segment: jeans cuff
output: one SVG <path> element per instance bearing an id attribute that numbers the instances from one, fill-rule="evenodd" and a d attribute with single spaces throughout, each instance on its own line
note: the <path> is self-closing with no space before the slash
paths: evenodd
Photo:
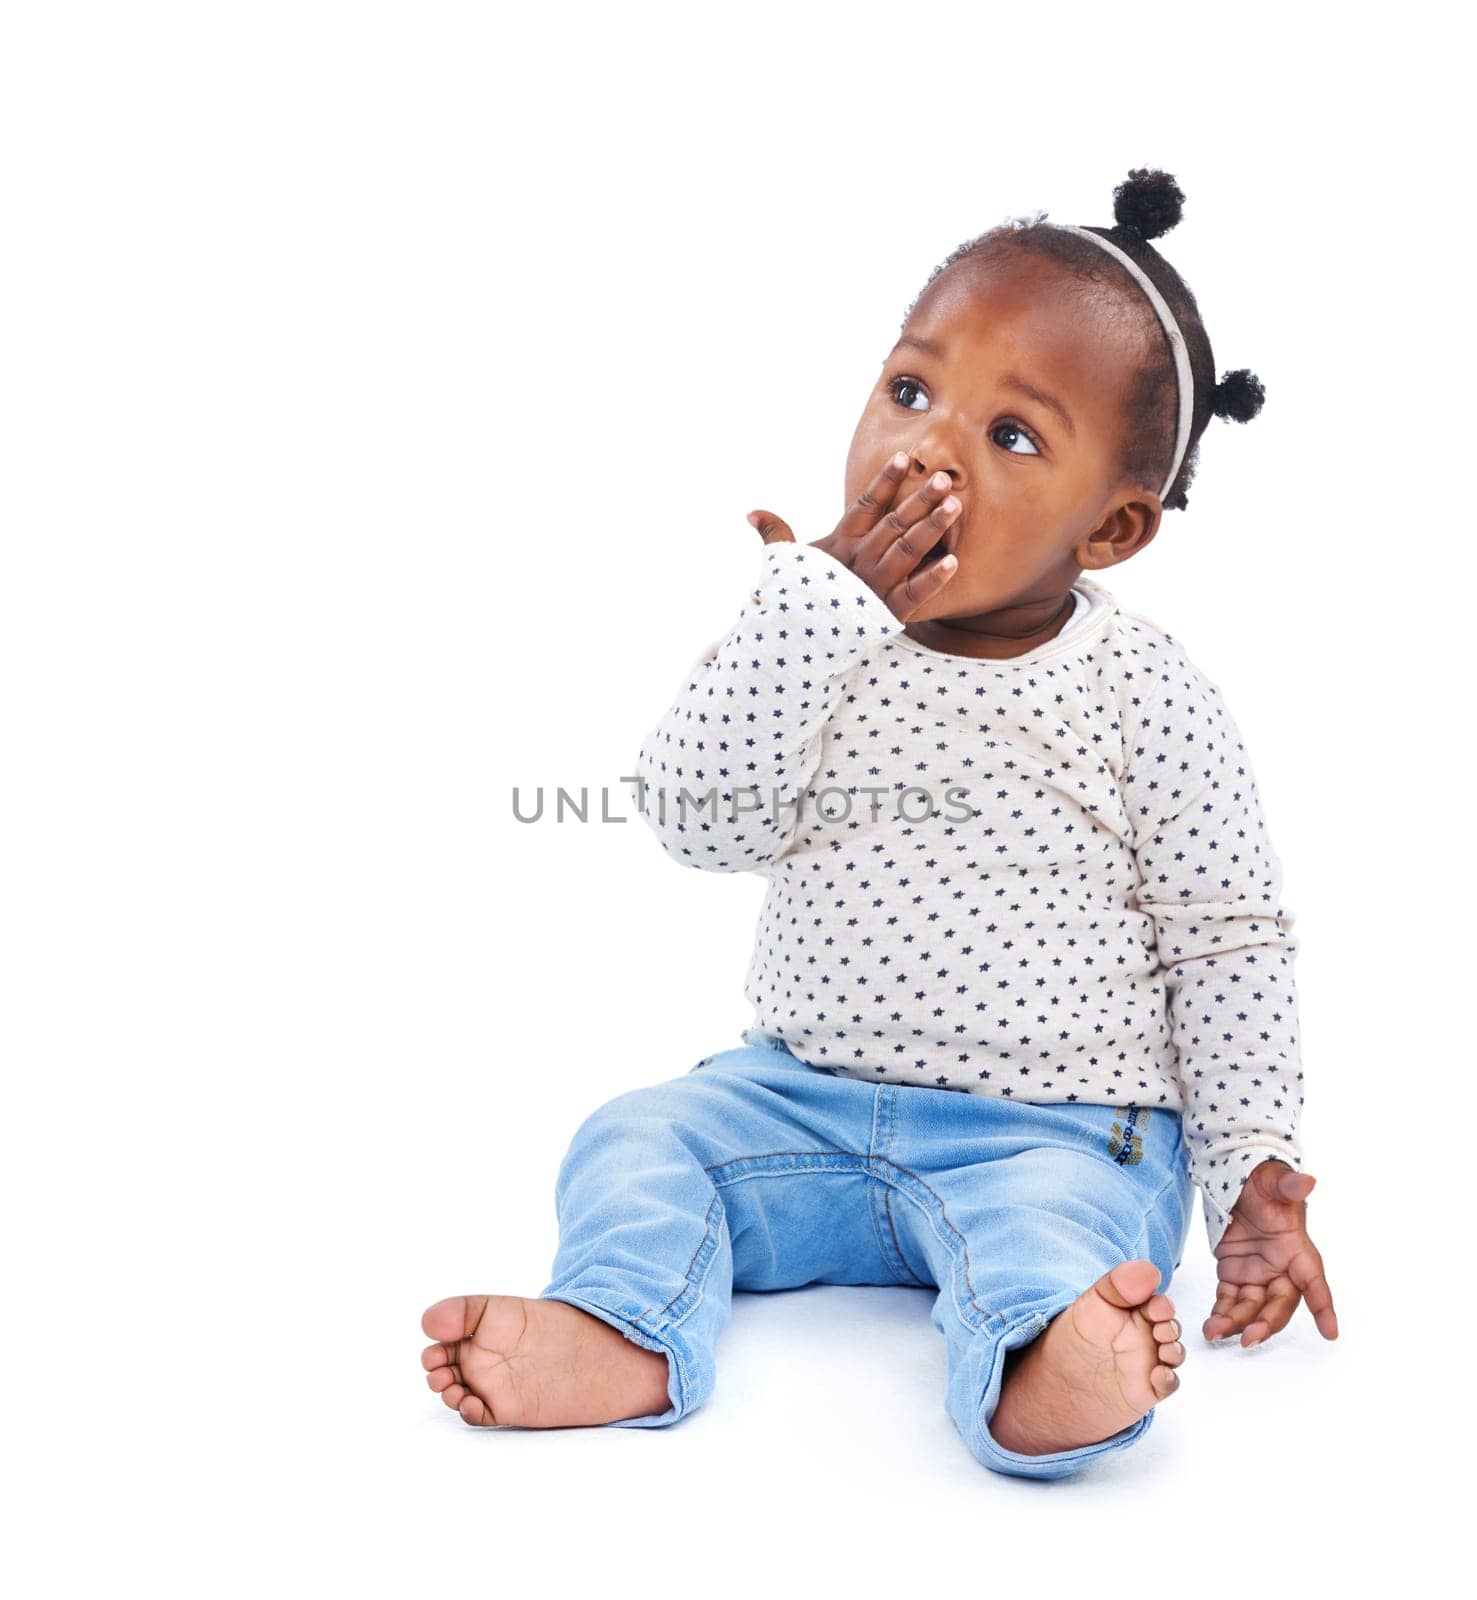
<path id="1" fill-rule="evenodd" d="M 575 1306 L 609 1324 L 638 1346 L 667 1355 L 669 1369 L 668 1392 L 670 1406 L 666 1412 L 618 1420 L 604 1425 L 615 1427 L 660 1427 L 672 1425 L 695 1408 L 692 1352 L 688 1350 L 678 1328 L 660 1329 L 641 1319 L 643 1315 L 605 1304 L 582 1294 L 561 1289 L 557 1293 L 543 1293 L 538 1298 L 558 1300 Z"/>
<path id="2" fill-rule="evenodd" d="M 989 1432 L 988 1422 L 997 1409 L 1003 1382 L 1005 1353 L 1027 1344 L 1039 1335 L 1055 1317 L 1078 1297 L 1073 1295 L 1065 1297 L 1059 1305 L 1032 1313 L 1010 1324 L 989 1342 L 987 1355 L 988 1371 L 969 1447 L 984 1465 L 1002 1473 L 1030 1478 L 1057 1479 L 1076 1473 L 1092 1458 L 1123 1448 L 1135 1442 L 1147 1431 L 1154 1417 L 1153 1407 L 1128 1427 L 1102 1441 L 1075 1449 L 1042 1454 L 1027 1454 L 1009 1450 L 998 1443 Z"/>

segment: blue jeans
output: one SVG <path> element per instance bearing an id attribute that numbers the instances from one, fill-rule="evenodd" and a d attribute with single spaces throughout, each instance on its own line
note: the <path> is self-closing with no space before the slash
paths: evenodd
<path id="1" fill-rule="evenodd" d="M 683 1076 L 625 1092 L 594 1111 L 578 1128 L 559 1170 L 555 1196 L 561 1237 L 550 1283 L 539 1295 L 581 1307 L 669 1361 L 669 1410 L 609 1425 L 657 1428 L 675 1423 L 709 1398 L 715 1383 L 715 1344 L 731 1313 L 731 1291 L 770 1291 L 816 1283 L 937 1287 L 931 1319 L 947 1341 L 947 1409 L 973 1455 L 991 1470 L 1037 1478 L 1061 1478 L 1143 1436 L 1153 1410 L 1115 1436 L 1080 1449 L 1033 1457 L 1000 1447 L 987 1426 L 999 1401 L 1005 1353 L 1026 1344 L 1103 1273 L 1124 1260 L 1147 1257 L 1159 1267 L 1164 1290 L 1182 1257 L 1193 1195 L 1180 1115 L 1164 1108 L 1032 1103 L 921 1086 L 870 1083 L 804 1064 L 776 1037 L 750 1028 L 743 1045 L 703 1059 Z"/>

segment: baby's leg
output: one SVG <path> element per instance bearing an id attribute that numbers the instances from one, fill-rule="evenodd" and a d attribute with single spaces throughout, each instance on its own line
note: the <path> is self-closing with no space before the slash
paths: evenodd
<path id="1" fill-rule="evenodd" d="M 898 1183 L 900 1230 L 906 1252 L 923 1257 L 941 1290 L 932 1313 L 949 1346 L 949 1410 L 975 1457 L 996 1471 L 1032 1477 L 1062 1477 L 1143 1437 L 1159 1401 L 1174 1391 L 1184 1353 L 1167 1287 L 1183 1247 L 1192 1192 L 1174 1113 L 1075 1105 L 1035 1106 L 994 1097 L 945 1095 L 946 1105 L 921 1105 L 907 1088 L 897 1117 Z"/>
<path id="2" fill-rule="evenodd" d="M 719 1053 L 677 1079 L 626 1092 L 599 1108 L 579 1126 L 560 1168 L 555 1192 L 561 1239 L 550 1282 L 538 1297 L 472 1296 L 443 1300 L 426 1312 L 422 1328 L 437 1342 L 422 1354 L 431 1387 L 470 1424 L 536 1427 L 580 1425 L 659 1426 L 673 1423 L 705 1401 L 714 1386 L 714 1345 L 730 1314 L 732 1288 L 777 1289 L 813 1282 L 894 1283 L 900 1274 L 883 1254 L 870 1208 L 876 1187 L 865 1171 L 875 1092 L 870 1085 L 812 1070 L 784 1051 L 756 1045 Z"/>

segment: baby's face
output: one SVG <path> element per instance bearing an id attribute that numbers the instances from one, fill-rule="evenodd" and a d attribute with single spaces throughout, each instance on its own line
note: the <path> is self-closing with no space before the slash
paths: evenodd
<path id="1" fill-rule="evenodd" d="M 957 574 L 917 616 L 935 619 L 976 616 L 1017 603 L 1060 596 L 1083 570 L 1109 567 L 1144 546 L 1157 529 L 1161 505 L 1155 492 L 1122 481 L 1119 471 L 1124 394 L 1145 354 L 1146 328 L 1112 299 L 1030 259 L 988 263 L 964 259 L 947 269 L 923 295 L 886 362 L 858 424 L 846 464 L 846 503 L 851 505 L 898 449 L 908 453 L 911 471 L 897 504 L 941 469 L 949 473 L 963 509 L 941 544 L 959 558 Z"/>

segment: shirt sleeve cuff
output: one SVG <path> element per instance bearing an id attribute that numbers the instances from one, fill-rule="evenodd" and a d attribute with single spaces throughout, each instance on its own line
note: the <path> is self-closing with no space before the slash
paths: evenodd
<path id="1" fill-rule="evenodd" d="M 751 598 L 754 603 L 763 605 L 781 592 L 797 600 L 805 615 L 812 609 L 840 630 L 840 638 L 852 645 L 903 632 L 904 626 L 879 595 L 841 561 L 810 543 L 782 541 L 764 545 L 762 577 Z"/>
<path id="2" fill-rule="evenodd" d="M 1264 1140 L 1221 1146 L 1211 1156 L 1201 1156 L 1192 1173 L 1201 1191 L 1209 1247 L 1213 1253 L 1230 1224 L 1232 1212 L 1247 1178 L 1258 1165 L 1269 1159 L 1281 1160 L 1296 1171 L 1302 1171 L 1303 1155 L 1292 1142 Z"/>

